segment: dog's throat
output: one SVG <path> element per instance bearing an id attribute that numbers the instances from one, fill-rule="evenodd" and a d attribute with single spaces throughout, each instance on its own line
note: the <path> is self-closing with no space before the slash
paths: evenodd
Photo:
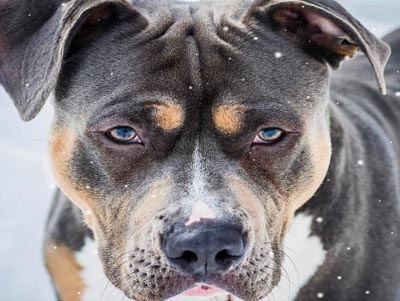
<path id="1" fill-rule="evenodd" d="M 97 251 L 97 246 L 94 240 L 90 238 L 86 238 L 84 246 L 80 252 L 75 253 L 76 259 L 83 268 L 81 274 L 84 281 L 85 287 L 84 291 L 79 293 L 82 301 L 91 301 L 95 300 L 110 301 L 121 300 L 126 299 L 125 294 L 114 286 L 112 284 L 107 278 L 103 270 Z"/>
<path id="2" fill-rule="evenodd" d="M 286 235 L 284 243 L 284 252 L 291 258 L 285 257 L 283 264 L 282 276 L 280 281 L 270 294 L 275 301 L 293 301 L 303 286 L 305 286 L 325 261 L 326 256 L 326 252 L 320 239 L 316 236 L 310 236 L 312 223 L 319 222 L 319 218 L 300 213 L 295 216 L 290 229 Z M 268 297 L 263 300 L 270 300 Z"/>

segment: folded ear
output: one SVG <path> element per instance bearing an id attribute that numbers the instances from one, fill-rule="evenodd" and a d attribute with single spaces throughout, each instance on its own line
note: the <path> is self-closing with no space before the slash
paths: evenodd
<path id="1" fill-rule="evenodd" d="M 376 37 L 364 27 L 350 14 L 341 6 L 333 0 L 305 0 L 301 1 L 293 0 L 260 0 L 255 2 L 245 17 L 245 21 L 255 18 L 271 22 L 275 28 L 282 31 L 282 33 L 293 37 L 309 50 L 315 51 L 331 64 L 332 68 L 338 68 L 341 62 L 346 59 L 353 57 L 358 50 L 361 50 L 368 58 L 374 70 L 380 91 L 386 95 L 386 86 L 384 78 L 384 69 L 390 55 L 390 47 L 381 40 Z"/>
<path id="2" fill-rule="evenodd" d="M 24 0 L 1 0 L 0 5 L 0 81 L 13 100 L 23 120 L 28 121 L 32 120 L 42 108 L 46 100 L 54 89 L 58 80 L 64 58 L 70 46 L 74 39 L 84 39 L 89 38 L 91 34 L 107 26 L 112 20 L 121 19 L 125 13 L 136 14 L 126 0 L 71 0 L 64 2 L 57 0 L 42 0 L 38 1 Z"/>

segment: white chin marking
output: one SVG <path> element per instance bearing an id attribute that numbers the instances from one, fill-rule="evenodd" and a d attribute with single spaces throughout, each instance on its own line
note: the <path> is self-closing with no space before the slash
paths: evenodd
<path id="1" fill-rule="evenodd" d="M 272 291 L 269 296 L 262 300 L 289 301 L 294 300 L 302 287 L 305 286 L 318 269 L 325 261 L 326 253 L 320 240 L 317 236 L 310 236 L 312 223 L 316 221 L 312 217 L 301 213 L 296 216 L 293 221 L 290 229 L 285 238 L 284 245 L 284 252 L 289 255 L 293 263 L 287 258 L 284 259 L 283 266 L 287 273 L 283 269 L 281 280 L 277 286 Z"/>
<path id="2" fill-rule="evenodd" d="M 84 246 L 80 252 L 75 253 L 76 259 L 83 268 L 81 275 L 86 286 L 85 290 L 80 293 L 82 301 L 110 301 L 127 300 L 124 293 L 114 286 L 107 278 L 103 271 L 103 268 L 98 255 L 95 241 L 89 238 L 86 238 Z"/>

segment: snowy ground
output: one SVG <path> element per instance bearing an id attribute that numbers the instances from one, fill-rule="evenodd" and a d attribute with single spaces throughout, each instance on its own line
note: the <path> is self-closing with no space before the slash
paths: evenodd
<path id="1" fill-rule="evenodd" d="M 20 301 L 24 300 L 37 301 L 51 301 L 55 299 L 52 295 L 48 278 L 43 266 L 41 251 L 45 223 L 52 194 L 54 190 L 54 182 L 49 171 L 46 158 L 48 125 L 52 114 L 51 106 L 47 105 L 45 109 L 36 120 L 28 124 L 21 122 L 10 100 L 0 87 L 0 232 L 0 300 L 9 301 Z M 400 11 L 400 0 L 343 0 L 339 1 L 359 18 L 362 22 L 379 35 L 386 33 L 395 28 L 400 27 L 400 21 L 398 15 Z"/>

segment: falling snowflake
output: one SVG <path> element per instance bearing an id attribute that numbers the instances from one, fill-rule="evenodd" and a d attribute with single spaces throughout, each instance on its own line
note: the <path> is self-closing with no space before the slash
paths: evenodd
<path id="1" fill-rule="evenodd" d="M 275 52 L 274 54 L 275 58 L 281 58 L 283 56 L 282 52 Z"/>

